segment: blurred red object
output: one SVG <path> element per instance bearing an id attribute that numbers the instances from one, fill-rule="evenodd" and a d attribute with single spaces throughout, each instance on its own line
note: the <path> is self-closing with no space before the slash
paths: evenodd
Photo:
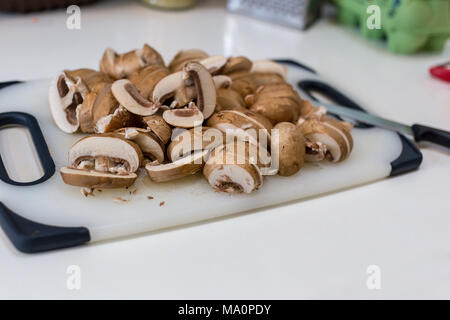
<path id="1" fill-rule="evenodd" d="M 450 82 L 450 61 L 441 65 L 436 66 L 429 69 L 430 74 L 434 77 L 447 82 Z"/>

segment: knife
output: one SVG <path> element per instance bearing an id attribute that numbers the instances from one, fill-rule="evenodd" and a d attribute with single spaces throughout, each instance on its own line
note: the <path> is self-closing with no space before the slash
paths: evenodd
<path id="1" fill-rule="evenodd" d="M 383 118 L 361 111 L 342 106 L 329 104 L 320 102 L 312 101 L 313 105 L 318 106 L 325 106 L 328 112 L 336 115 L 349 118 L 363 123 L 372 125 L 390 130 L 396 131 L 413 137 L 416 142 L 425 141 L 433 143 L 450 148 L 450 132 L 443 130 L 430 127 L 419 124 L 414 124 L 410 126 Z"/>

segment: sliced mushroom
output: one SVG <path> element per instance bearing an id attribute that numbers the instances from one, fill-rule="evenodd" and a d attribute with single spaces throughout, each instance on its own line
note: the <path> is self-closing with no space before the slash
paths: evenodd
<path id="1" fill-rule="evenodd" d="M 172 130 L 171 128 L 163 118 L 161 115 L 157 114 L 154 115 L 145 117 L 144 116 L 143 120 L 149 130 L 150 130 L 161 140 L 164 145 L 166 145 L 168 141 L 169 141 L 172 134 Z"/>
<path id="2" fill-rule="evenodd" d="M 164 66 L 164 61 L 159 53 L 148 45 L 146 43 L 143 48 L 134 50 L 123 54 L 118 54 L 113 50 L 109 48 L 106 49 L 100 63 L 100 70 L 115 79 L 120 79 L 125 77 L 137 70 L 148 65 L 155 64 L 160 66 Z"/>
<path id="3" fill-rule="evenodd" d="M 325 158 L 333 162 L 340 162 L 349 157 L 353 147 L 353 140 L 350 132 L 352 127 L 352 125 L 346 122 L 337 120 L 327 117 L 326 117 L 321 120 L 315 119 L 306 120 L 302 122 L 301 121 L 299 126 L 307 142 L 306 154 L 312 156 L 307 156 L 306 161 L 318 161 L 322 160 L 321 153 L 325 152 Z"/>
<path id="4" fill-rule="evenodd" d="M 270 60 L 256 60 L 258 61 L 253 61 L 253 63 L 251 68 L 250 73 L 264 73 L 262 74 L 269 73 L 276 74 L 282 77 L 282 79 L 286 79 L 287 70 L 286 67 L 280 64 Z"/>
<path id="5" fill-rule="evenodd" d="M 290 176 L 298 172 L 303 166 L 305 155 L 305 140 L 301 131 L 297 126 L 289 122 L 279 122 L 272 130 L 272 132 L 277 130 L 278 136 L 278 141 L 271 148 L 272 156 L 277 156 L 279 167 L 278 174 L 282 176 Z"/>
<path id="6" fill-rule="evenodd" d="M 155 103 L 144 98 L 130 81 L 126 79 L 122 79 L 114 82 L 111 89 L 114 96 L 120 104 L 133 114 L 144 116 L 148 116 L 154 114 L 159 109 L 160 105 L 159 103 Z"/>
<path id="7" fill-rule="evenodd" d="M 139 146 L 145 157 L 149 158 L 153 161 L 157 160 L 160 164 L 164 162 L 164 143 L 152 131 L 140 128 L 132 127 L 127 128 L 121 128 L 115 132 L 119 134 L 125 138 L 134 142 Z"/>
<path id="8" fill-rule="evenodd" d="M 137 70 L 131 74 L 128 78 L 135 86 L 138 91 L 143 98 L 148 99 L 152 99 L 152 95 L 155 87 L 161 80 L 170 74 L 168 69 L 157 65 L 151 65 L 144 68 Z"/>
<path id="9" fill-rule="evenodd" d="M 192 128 L 196 126 L 201 126 L 202 122 L 203 124 L 204 117 L 200 109 L 196 107 L 194 103 L 190 103 L 187 108 L 171 109 L 164 111 L 162 116 L 165 121 L 169 124 L 176 127 L 185 128 Z"/>
<path id="10" fill-rule="evenodd" d="M 187 50 L 183 50 L 177 53 L 172 60 L 169 65 L 169 69 L 173 72 L 181 71 L 186 63 L 190 61 L 199 61 L 204 59 L 208 57 L 207 53 L 201 50 L 197 49 L 191 49 Z"/>
<path id="11" fill-rule="evenodd" d="M 74 78 L 68 75 L 64 72 L 60 72 L 53 80 L 50 85 L 49 92 L 49 103 L 52 116 L 57 126 L 63 131 L 67 133 L 73 133 L 79 130 L 79 110 L 84 99 L 88 93 L 88 89 L 83 80 L 79 77 Z"/>
<path id="12" fill-rule="evenodd" d="M 218 192 L 237 193 L 250 193 L 262 186 L 263 181 L 263 177 L 258 166 L 249 162 L 247 157 L 243 162 L 239 160 L 238 153 L 228 150 L 234 150 L 234 147 L 230 148 L 223 146 L 213 150 L 203 169 L 203 174 L 210 185 Z"/>
<path id="13" fill-rule="evenodd" d="M 156 102 L 163 102 L 174 95 L 176 90 L 184 87 L 185 83 L 183 77 L 183 73 L 180 71 L 171 74 L 165 77 L 158 82 L 154 88 L 152 96 L 152 101 Z"/>
<path id="14" fill-rule="evenodd" d="M 302 100 L 294 89 L 288 83 L 284 83 L 278 84 L 265 85 L 258 88 L 254 96 L 247 96 L 246 99 L 247 104 L 251 104 L 250 109 L 251 110 L 264 116 L 274 124 L 281 122 L 294 122 L 298 119 L 302 105 Z"/>
<path id="15" fill-rule="evenodd" d="M 209 151 L 205 150 L 203 151 L 197 151 L 185 157 L 171 163 L 163 164 L 148 163 L 145 168 L 151 180 L 157 182 L 164 182 L 181 178 L 194 174 L 198 172 L 202 169 L 203 165 L 204 158 Z"/>
<path id="16" fill-rule="evenodd" d="M 246 73 L 250 71 L 252 67 L 252 63 L 248 58 L 241 56 L 237 56 L 239 57 L 230 57 L 221 71 L 222 74 L 226 75 L 230 75 L 235 74 L 239 72 L 244 72 Z"/>
<path id="17" fill-rule="evenodd" d="M 94 134 L 83 138 L 73 145 L 69 152 L 69 166 L 61 168 L 61 174 L 64 181 L 68 184 L 84 187 L 93 188 L 109 188 L 127 186 L 132 184 L 136 178 L 135 173 L 142 162 L 143 156 L 139 147 L 134 143 L 116 134 Z"/>
<path id="18" fill-rule="evenodd" d="M 167 149 L 167 154 L 170 161 L 175 161 L 188 155 L 196 151 L 205 150 L 209 151 L 223 144 L 224 138 L 223 133 L 219 130 L 214 128 L 204 127 L 197 127 L 192 129 L 184 131 L 173 138 Z"/>
<path id="19" fill-rule="evenodd" d="M 215 74 L 216 73 L 226 64 L 227 60 L 224 56 L 217 55 L 215 56 L 211 56 L 203 59 L 199 61 L 211 74 Z"/>
<path id="20" fill-rule="evenodd" d="M 98 120 L 95 127 L 95 132 L 100 133 L 109 133 L 121 128 L 126 127 L 138 127 L 143 125 L 141 117 L 131 113 L 126 109 L 122 106 L 119 106 L 113 113 L 103 117 Z"/>
<path id="21" fill-rule="evenodd" d="M 216 89 L 228 88 L 230 87 L 232 83 L 232 79 L 230 77 L 223 75 L 216 75 L 212 77 L 215 85 Z"/>
<path id="22" fill-rule="evenodd" d="M 90 91 L 94 91 L 99 92 L 104 86 L 113 82 L 113 80 L 109 76 L 102 72 L 97 71 L 92 69 L 84 68 L 80 68 L 82 69 L 68 70 L 64 71 L 66 75 L 74 79 L 81 78 L 86 85 Z"/>
<path id="23" fill-rule="evenodd" d="M 211 75 L 208 71 L 204 66 L 197 62 L 188 62 L 183 69 L 183 79 L 192 79 L 195 85 L 197 98 L 197 106 L 203 114 L 204 119 L 209 118 L 213 113 L 215 109 L 216 105 L 216 89 Z"/>
<path id="24" fill-rule="evenodd" d="M 237 137 L 243 140 L 247 140 L 257 144 L 270 142 L 270 131 L 272 128 L 272 124 L 266 119 L 264 117 L 249 110 L 243 110 L 225 110 L 215 113 L 207 122 L 207 126 L 216 128 L 228 135 Z"/>
<path id="25" fill-rule="evenodd" d="M 76 169 L 68 167 L 63 167 L 60 169 L 60 173 L 64 182 L 69 185 L 81 187 L 86 188 L 125 188 L 130 187 L 134 183 L 138 176 L 134 173 L 130 173 L 123 175 L 119 175 L 110 173 L 91 171 Z"/>
<path id="26" fill-rule="evenodd" d="M 87 95 L 82 104 L 79 110 L 79 116 L 80 128 L 82 132 L 87 133 L 91 133 L 95 132 L 95 127 L 97 122 L 102 118 L 112 113 L 116 110 L 119 105 L 117 101 L 112 94 L 111 89 L 111 85 L 107 84 L 98 92 L 92 91 Z"/>

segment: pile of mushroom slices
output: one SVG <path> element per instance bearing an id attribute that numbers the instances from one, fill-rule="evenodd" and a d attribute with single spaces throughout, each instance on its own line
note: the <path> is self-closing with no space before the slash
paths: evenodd
<path id="1" fill-rule="evenodd" d="M 49 88 L 49 103 L 54 121 L 61 130 L 67 133 L 84 133 L 88 134 L 72 146 L 69 152 L 69 165 L 59 170 L 66 184 L 87 188 L 118 188 L 129 187 L 135 182 L 139 168 L 145 168 L 150 179 L 156 182 L 163 182 L 181 178 L 202 171 L 207 181 L 216 191 L 249 193 L 260 188 L 266 175 L 290 176 L 298 172 L 305 162 L 329 161 L 340 162 L 348 157 L 353 147 L 350 124 L 327 117 L 324 107 L 313 107 L 309 102 L 302 99 L 286 81 L 286 67 L 269 60 L 252 61 L 244 57 L 210 56 L 200 49 L 180 50 L 167 66 L 158 52 L 146 44 L 141 48 L 122 54 L 107 48 L 100 62 L 100 71 L 89 69 L 65 70 L 56 75 Z"/>

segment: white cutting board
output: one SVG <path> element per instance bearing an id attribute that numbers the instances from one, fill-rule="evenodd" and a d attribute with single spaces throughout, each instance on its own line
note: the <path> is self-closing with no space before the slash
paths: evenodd
<path id="1" fill-rule="evenodd" d="M 0 181 L 0 199 L 9 209 L 26 218 L 40 223 L 59 226 L 85 227 L 90 231 L 91 242 L 120 237 L 214 218 L 294 200 L 303 199 L 385 178 L 391 174 L 391 162 L 399 156 L 402 150 L 402 144 L 398 134 L 377 128 L 353 130 L 354 148 L 350 157 L 342 163 L 338 164 L 323 162 L 316 164 L 306 164 L 299 173 L 290 177 L 269 176 L 265 178 L 263 186 L 257 191 L 251 194 L 226 194 L 214 192 L 201 174 L 167 183 L 152 183 L 143 171 L 134 186 L 127 190 L 105 190 L 95 193 L 95 197 L 84 197 L 78 188 L 64 184 L 59 173 L 59 168 L 67 164 L 67 153 L 71 145 L 83 136 L 79 134 L 71 135 L 61 132 L 53 122 L 49 110 L 47 96 L 49 80 L 41 80 L 14 85 L 0 90 L 0 112 L 17 111 L 29 113 L 37 118 L 56 166 L 56 173 L 52 178 L 38 185 L 22 187 L 10 185 Z M 296 79 L 296 69 L 289 68 L 289 79 Z M 131 200 L 124 203 L 114 202 L 115 196 Z M 154 200 L 149 200 L 146 196 L 153 196 Z M 136 188 L 136 194 L 129 194 Z"/>

